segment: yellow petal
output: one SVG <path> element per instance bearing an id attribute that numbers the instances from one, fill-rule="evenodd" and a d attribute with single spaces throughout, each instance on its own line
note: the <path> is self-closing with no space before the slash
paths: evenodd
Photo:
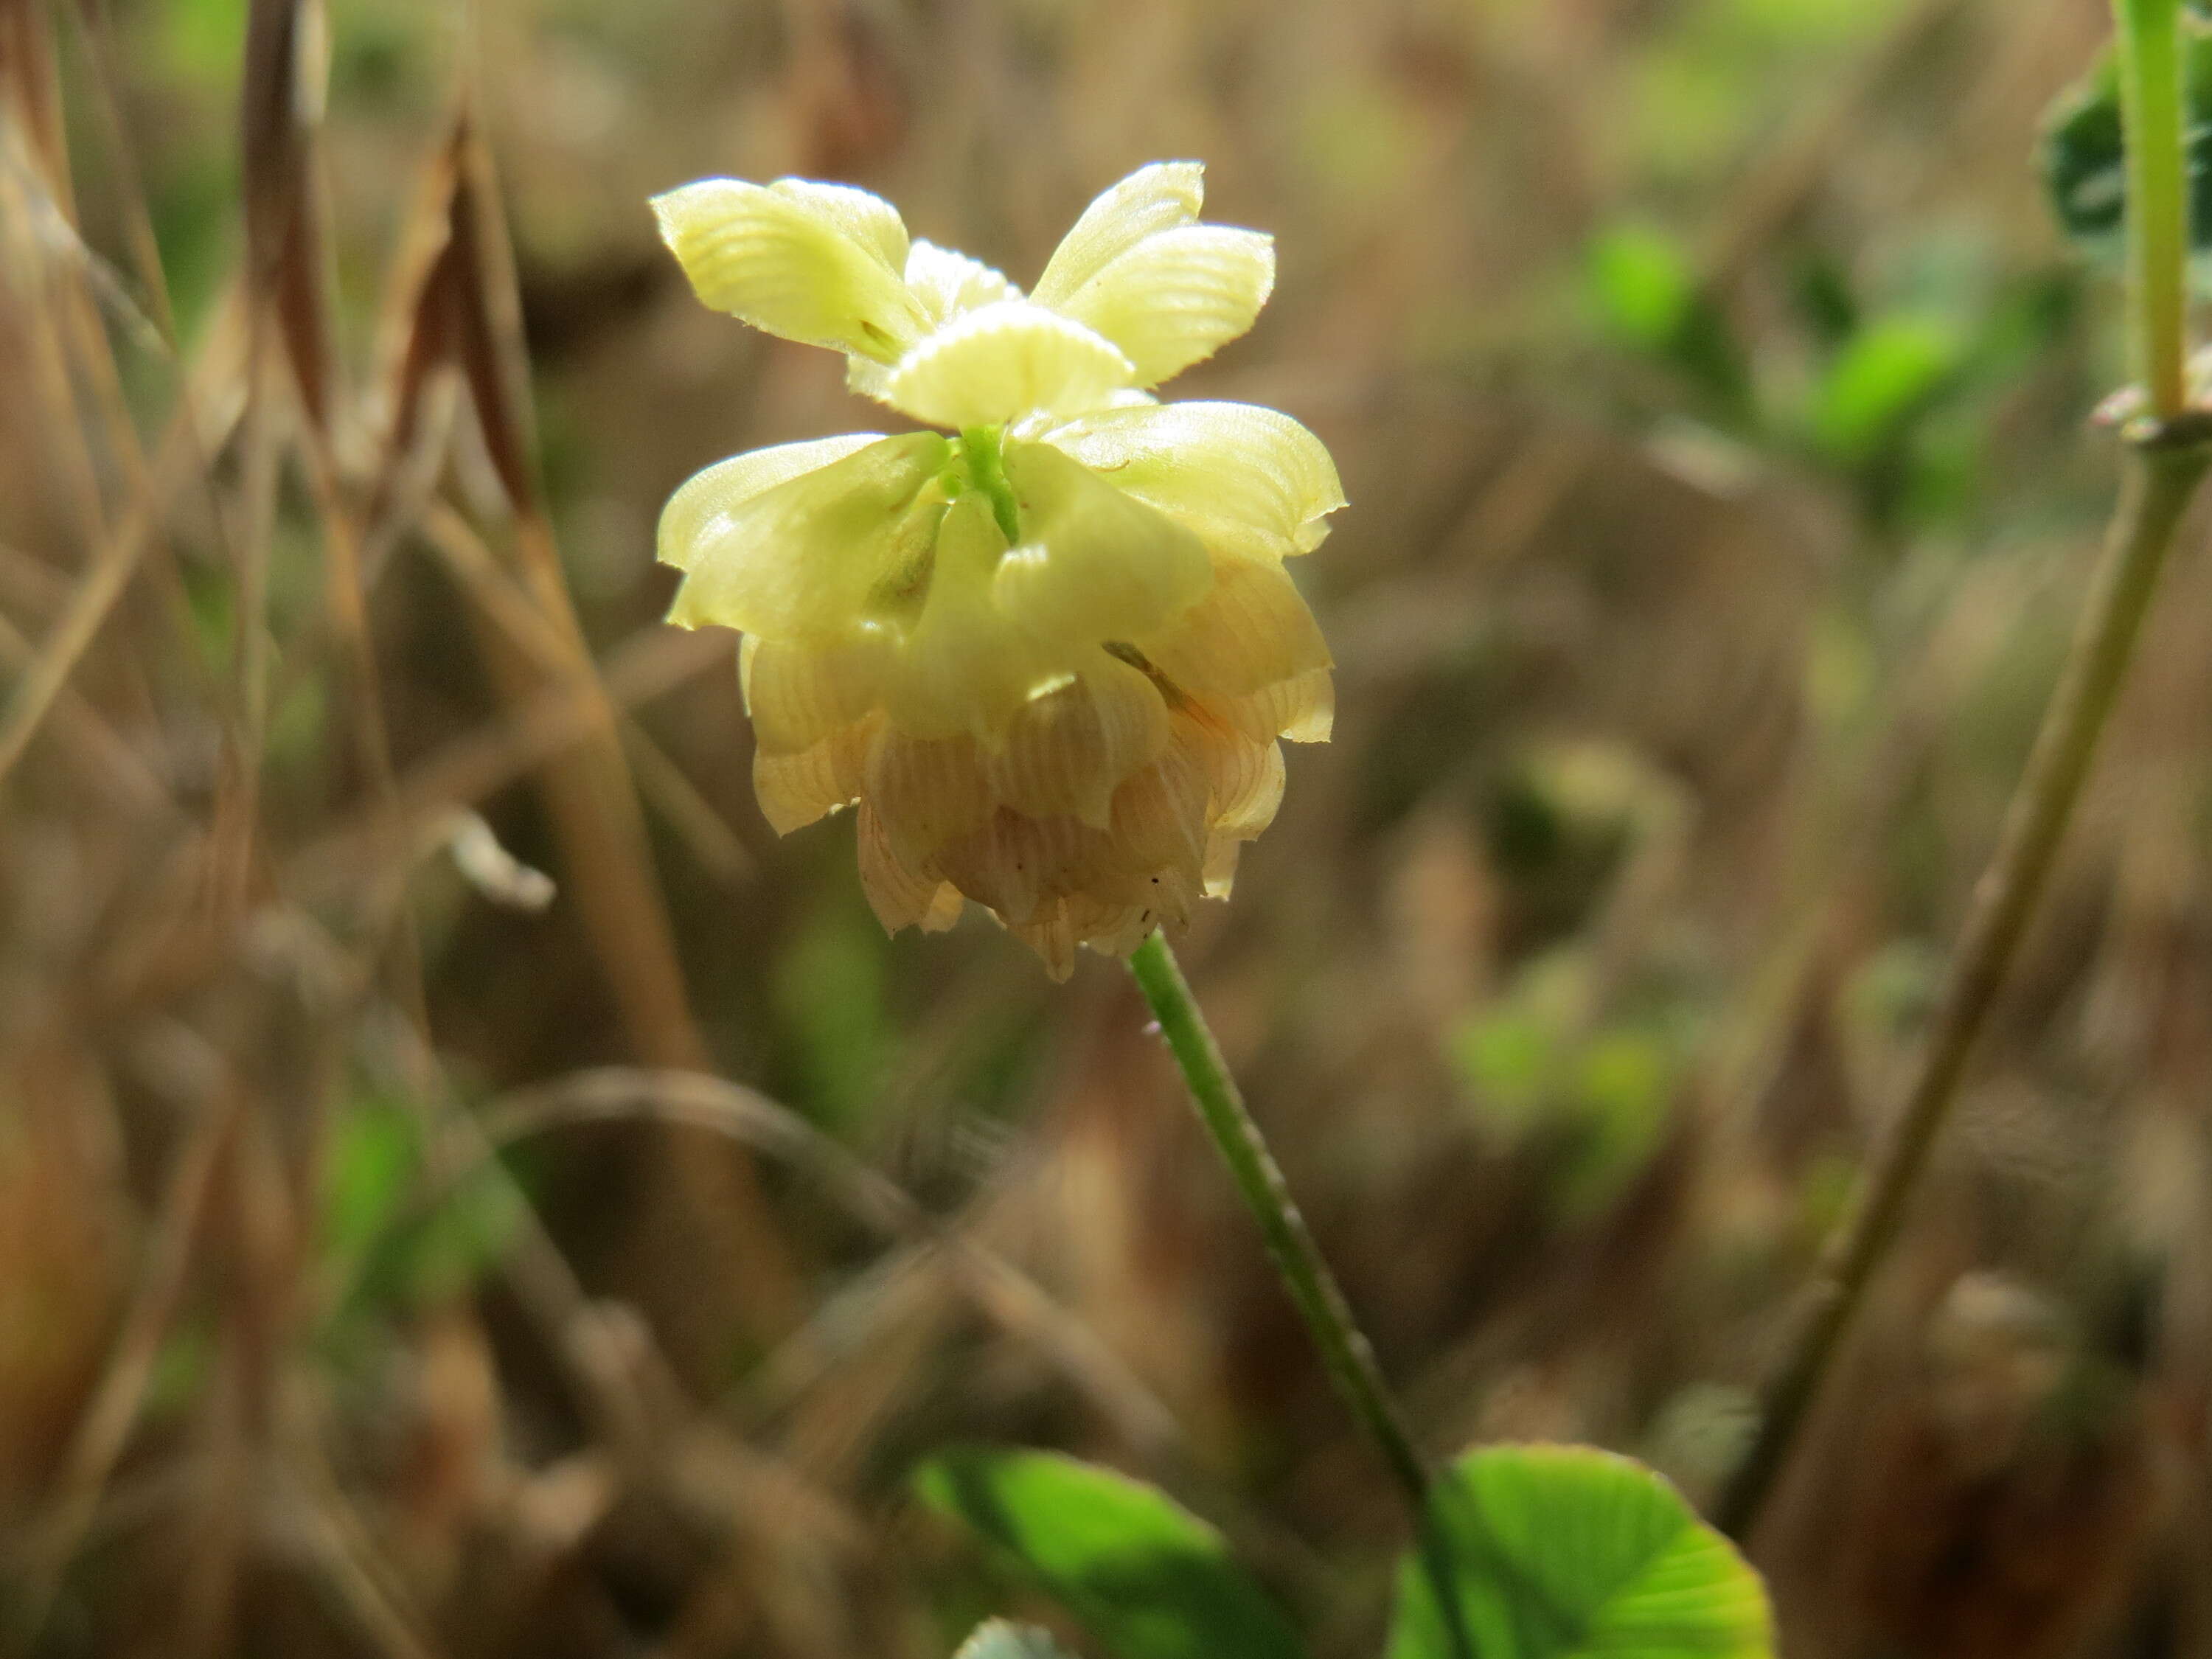
<path id="1" fill-rule="evenodd" d="M 893 370 L 891 366 L 857 356 L 848 355 L 846 382 L 848 392 L 882 402 L 888 401 L 886 392 Z"/>
<path id="2" fill-rule="evenodd" d="M 993 581 L 1006 545 L 986 499 L 971 493 L 952 504 L 940 524 L 924 605 L 884 682 L 885 705 L 898 729 L 915 738 L 995 737 L 1034 693 L 1068 676 L 1066 650 L 1054 655 L 1029 631 L 1014 624 L 999 606 Z"/>
<path id="3" fill-rule="evenodd" d="M 823 645 L 745 637 L 741 659 L 746 707 L 753 723 L 757 750 L 769 755 L 794 755 L 804 751 L 861 719 L 877 700 L 888 653 L 888 642 L 873 632 L 859 632 L 848 638 Z"/>
<path id="4" fill-rule="evenodd" d="M 1135 371 L 1120 349 L 1091 330 L 1028 301 L 1007 298 L 966 313 L 924 338 L 899 361 L 877 396 L 920 422 L 951 428 L 1001 425 L 1037 412 L 1070 416 L 1105 405 L 1116 392 L 1133 386 Z"/>
<path id="5" fill-rule="evenodd" d="M 890 361 L 924 333 L 927 322 L 901 274 L 908 253 L 907 233 L 894 208 L 867 192 L 846 186 L 785 179 L 767 185 L 714 178 L 687 185 L 652 199 L 662 237 L 680 262 L 701 301 L 780 337 Z"/>
<path id="6" fill-rule="evenodd" d="M 939 329 L 963 314 L 999 301 L 1020 299 L 1020 290 L 999 271 L 953 250 L 942 248 L 925 240 L 915 240 L 907 255 L 903 277 L 930 330 Z M 856 355 L 848 357 L 847 386 L 852 392 L 887 402 L 894 367 Z"/>
<path id="7" fill-rule="evenodd" d="M 704 469 L 678 489 L 663 512 L 659 529 L 657 558 L 679 569 L 691 568 L 705 532 L 714 520 L 766 491 L 884 441 L 882 434 L 860 433 L 776 446 L 734 456 Z"/>
<path id="8" fill-rule="evenodd" d="M 1326 516 L 1346 505 L 1335 466 L 1322 441 L 1296 420 L 1270 409 L 1236 403 L 1191 401 L 1096 411 L 1050 432 L 1045 439 L 1127 493 L 1184 523 L 1209 544 L 1257 556 L 1278 556 L 1311 550 L 1327 533 Z"/>
<path id="9" fill-rule="evenodd" d="M 1035 287 L 1032 296 L 1041 303 L 1059 307 L 1114 259 L 1148 236 L 1194 222 L 1203 201 L 1202 164 L 1183 161 L 1152 163 L 1136 171 L 1095 198 L 1058 246 Z"/>
<path id="10" fill-rule="evenodd" d="M 1022 540 L 999 565 L 994 584 L 999 605 L 1012 620 L 1050 641 L 1092 642 L 1129 639 L 1161 628 L 1205 595 L 1212 579 L 1206 550 L 1193 532 L 1107 483 L 1056 448 L 1042 444 L 1011 443 L 1005 451 L 1005 470 L 1016 497 Z"/>
<path id="11" fill-rule="evenodd" d="M 1054 308 L 1114 343 L 1135 367 L 1136 384 L 1150 386 L 1167 379 L 1249 331 L 1272 291 L 1275 276 L 1273 239 L 1262 233 L 1211 225 L 1186 225 L 1147 237 L 1120 254 L 1067 298 L 1055 301 Z"/>
<path id="12" fill-rule="evenodd" d="M 1030 817 L 1069 816 L 1102 830 L 1109 825 L 1111 799 L 1122 781 L 1158 757 L 1169 740 L 1168 714 L 1159 691 L 1143 673 L 1099 651 L 1077 679 L 1048 694 L 1028 700 L 1011 721 L 1002 748 L 984 751 L 986 775 L 1001 803 Z"/>
<path id="13" fill-rule="evenodd" d="M 1134 642 L 1148 660 L 1182 690 L 1205 701 L 1247 698 L 1279 683 L 1329 667 L 1331 658 L 1316 623 L 1285 568 L 1272 562 L 1224 558 L 1214 561 L 1214 581 L 1203 597 L 1164 629 L 1134 637 Z"/>
<path id="14" fill-rule="evenodd" d="M 948 447 L 941 437 L 924 433 L 879 440 L 823 465 L 756 492 L 735 461 L 706 471 L 679 489 L 664 511 L 659 534 L 660 557 L 689 571 L 669 616 L 678 625 L 720 624 L 775 638 L 839 636 L 864 618 L 896 612 L 907 586 L 924 574 L 939 511 L 917 500 L 941 467 Z"/>
<path id="15" fill-rule="evenodd" d="M 1020 299 L 1020 290 L 1000 271 L 956 251 L 942 248 L 925 240 L 915 240 L 906 258 L 903 279 L 933 327 L 940 326 L 965 313 L 996 301 Z"/>

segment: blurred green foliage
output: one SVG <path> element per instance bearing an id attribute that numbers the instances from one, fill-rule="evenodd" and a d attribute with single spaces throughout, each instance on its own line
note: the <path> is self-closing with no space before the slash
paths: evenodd
<path id="1" fill-rule="evenodd" d="M 1219 1534 L 1145 1483 L 1055 1454 L 973 1449 L 941 1453 L 917 1469 L 912 1484 L 920 1498 L 991 1545 L 1011 1568 L 1059 1600 L 1116 1659 L 1303 1659 L 1304 1646 L 1263 1590 L 1235 1563 Z"/>
<path id="2" fill-rule="evenodd" d="M 2126 195 L 2124 155 L 2116 66 L 2109 47 L 2077 84 L 2052 106 L 2039 156 L 2044 182 L 2054 214 L 2069 236 L 2111 261 L 2118 260 Z M 2192 18 L 2188 26 L 2184 61 L 2187 103 L 2186 138 L 2192 245 L 2200 257 L 2212 240 L 2212 27 Z M 2200 258 L 2199 286 L 2205 276 Z"/>
<path id="3" fill-rule="evenodd" d="M 523 1197 L 511 1172 L 495 1161 L 448 1170 L 429 1158 L 422 1116 L 414 1104 L 364 1090 L 335 1118 L 325 1168 L 317 1260 L 331 1291 L 325 1336 L 336 1343 L 358 1339 L 366 1322 L 436 1307 L 472 1293 L 511 1249 L 523 1216 Z"/>

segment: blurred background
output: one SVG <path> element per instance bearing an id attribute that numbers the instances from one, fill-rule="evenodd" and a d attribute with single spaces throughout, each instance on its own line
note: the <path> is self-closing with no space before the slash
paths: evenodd
<path id="1" fill-rule="evenodd" d="M 0 1651 L 44 1656 L 942 1656 L 986 1613 L 1058 1620 L 906 1495 L 916 1459 L 963 1440 L 1060 1447 L 1153 1480 L 1224 1529 L 1330 1659 L 1376 1652 L 1404 1525 L 1387 1479 L 1331 1394 L 1118 964 L 1087 957 L 1065 988 L 975 912 L 950 936 L 884 938 L 860 895 L 847 820 L 775 839 L 753 805 L 732 635 L 667 630 L 654 518 L 685 476 L 738 449 L 882 424 L 827 354 L 775 342 L 697 306 L 655 240 L 646 197 L 702 174 L 842 179 L 889 197 L 913 229 L 1029 280 L 1090 196 L 1149 159 L 1205 159 L 1208 218 L 1274 232 L 1281 276 L 1259 328 L 1170 390 L 1282 406 L 1332 446 L 1353 506 L 1299 574 L 1338 657 L 1337 739 L 1292 753 L 1285 811 L 1182 945 L 1202 1000 L 1426 1444 L 1582 1438 L 1638 1454 L 1708 1500 L 1922 1030 L 1936 979 L 2063 650 L 2116 470 L 2089 413 L 2120 379 L 2112 283 L 2060 246 L 2033 167 L 2042 112 L 2108 32 L 2096 0 L 3 0 L 0 55 Z M 2145 1656 L 2212 1652 L 2211 776 L 2212 563 L 2185 538 L 2063 863 L 1912 1223 L 1755 1547 L 1793 1656 Z"/>

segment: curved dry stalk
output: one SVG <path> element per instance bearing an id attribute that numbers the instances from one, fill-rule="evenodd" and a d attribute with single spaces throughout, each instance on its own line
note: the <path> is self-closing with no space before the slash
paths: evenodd
<path id="1" fill-rule="evenodd" d="M 1030 1276 L 984 1246 L 938 1223 L 902 1188 L 787 1107 L 752 1090 L 706 1073 L 609 1066 L 573 1074 L 542 1086 L 515 1091 L 497 1101 L 481 1119 L 486 1147 L 501 1148 L 551 1128 L 599 1122 L 653 1120 L 705 1129 L 809 1170 L 835 1194 L 847 1212 L 884 1238 L 910 1240 L 919 1248 L 941 1251 L 957 1281 L 979 1308 L 1012 1333 L 1033 1341 L 1140 1454 L 1181 1454 L 1182 1431 L 1166 1406 L 1083 1324 L 1066 1312 Z"/>

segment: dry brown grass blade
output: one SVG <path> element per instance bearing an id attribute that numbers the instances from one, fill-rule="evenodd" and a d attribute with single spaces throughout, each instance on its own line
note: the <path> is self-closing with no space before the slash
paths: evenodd
<path id="1" fill-rule="evenodd" d="M 975 1241 L 939 1227 L 904 1189 L 780 1103 L 752 1090 L 705 1073 L 611 1067 L 578 1073 L 506 1096 L 489 1107 L 482 1120 L 487 1148 L 507 1146 L 555 1127 L 609 1121 L 657 1121 L 689 1125 L 732 1139 L 806 1169 L 853 1218 L 887 1240 L 906 1240 L 945 1253 L 957 1282 L 1007 1334 L 1037 1346 L 1140 1455 L 1156 1458 L 1179 1455 L 1184 1441 L 1171 1413 L 1097 1338 L 1018 1268 Z"/>
<path id="2" fill-rule="evenodd" d="M 295 21 L 290 5 L 256 0 L 249 15 L 246 70 L 242 79 L 240 118 L 246 173 L 244 191 L 248 246 L 243 280 L 246 344 L 243 407 L 245 526 L 236 562 L 238 602 L 234 609 L 232 648 L 234 680 L 215 811 L 216 836 L 210 864 L 210 906 L 216 917 L 232 917 L 244 906 L 259 840 L 260 780 L 270 696 L 269 592 L 280 465 L 271 395 L 276 380 L 265 328 L 303 185 L 294 179 L 306 169 L 293 88 L 283 70 L 294 60 Z"/>
<path id="3" fill-rule="evenodd" d="M 74 1559 L 135 1425 L 161 1346 L 184 1288 L 205 1207 L 222 1155 L 246 1106 L 244 1091 L 198 1038 L 179 1030 L 171 1036 L 185 1045 L 179 1071 L 211 1073 L 189 1086 L 210 1090 L 198 1104 L 198 1119 L 177 1155 L 149 1236 L 138 1281 L 120 1322 L 108 1363 L 79 1420 L 47 1507 L 47 1518 L 25 1562 L 18 1607 L 31 1643 L 45 1622 L 63 1575 Z"/>
<path id="4" fill-rule="evenodd" d="M 4 240 L 5 267 L 0 273 L 23 306 L 33 380 L 40 404 L 47 412 L 47 434 L 86 549 L 99 549 L 106 539 L 107 515 L 94 462 L 81 438 L 77 393 L 68 373 L 59 295 L 67 280 L 54 269 L 55 222 L 62 216 L 35 154 L 33 136 L 24 131 L 15 103 L 0 103 L 0 226 Z"/>
<path id="5" fill-rule="evenodd" d="M 450 215 L 453 347 L 488 450 L 515 514 L 514 539 L 523 586 L 567 653 L 567 672 L 586 683 L 595 678 L 538 487 L 519 297 L 488 151 L 465 104 L 454 125 L 452 160 L 454 190 Z M 693 1020 L 635 793 L 620 748 L 611 709 L 601 703 L 586 744 L 544 779 L 550 803 L 573 855 L 571 878 L 632 1034 L 645 1057 L 656 1064 L 698 1067 L 707 1056 Z M 538 678 L 504 668 L 495 650 L 492 666 L 519 695 Z M 775 1298 L 787 1316 L 797 1305 L 794 1279 Z"/>
<path id="6" fill-rule="evenodd" d="M 178 343 L 175 313 L 137 157 L 129 138 L 117 90 L 116 55 L 111 20 L 104 0 L 88 0 L 70 11 L 93 72 L 89 78 L 92 105 L 100 121 L 120 189 L 125 232 L 152 325 L 173 356 Z"/>
<path id="7" fill-rule="evenodd" d="M 595 695 L 571 681 L 543 686 L 528 702 L 435 750 L 400 778 L 397 793 L 407 841 L 411 846 L 456 807 L 477 805 L 582 742 L 596 728 Z M 731 667 L 732 647 L 708 636 L 655 628 L 644 630 L 610 654 L 598 694 L 620 708 L 643 703 L 708 671 Z M 372 814 L 342 822 L 295 853 L 284 868 L 286 890 L 313 896 L 373 877 L 377 828 Z"/>
<path id="8" fill-rule="evenodd" d="M 327 55 L 327 27 L 320 0 L 252 0 L 248 16 L 240 109 L 248 289 L 275 318 L 308 421 L 327 439 L 337 398 L 328 301 L 331 276 L 325 228 L 326 210 L 317 147 Z"/>
<path id="9" fill-rule="evenodd" d="M 428 502 L 416 527 L 453 578 L 542 672 L 560 675 L 567 672 L 569 647 L 541 612 L 501 570 L 493 553 L 465 516 L 444 501 Z M 726 884 L 737 884 L 757 873 L 754 859 L 720 812 L 700 793 L 675 762 L 637 721 L 624 716 L 621 720 L 622 742 L 641 793 L 684 842 L 702 868 Z"/>
<path id="10" fill-rule="evenodd" d="M 373 1528 L 347 1494 L 311 1424 L 293 1429 L 279 1492 L 290 1501 L 300 1522 L 296 1529 L 321 1567 L 338 1602 L 366 1642 L 387 1659 L 437 1659 L 438 1650 L 422 1633 L 428 1620 L 410 1595 L 404 1576 L 383 1555 Z"/>
<path id="11" fill-rule="evenodd" d="M 690 1002 L 614 708 L 602 691 L 567 585 L 538 484 L 520 299 L 492 164 L 466 93 L 459 99 L 447 139 L 428 163 L 413 222 L 404 234 L 385 356 L 389 440 L 374 497 L 380 522 L 419 437 L 428 386 L 441 369 L 458 370 L 510 510 L 521 586 L 562 659 L 549 677 L 501 632 L 484 631 L 485 656 L 505 698 L 519 706 L 530 704 L 548 678 L 574 686 L 586 724 L 578 744 L 562 750 L 539 781 L 563 849 L 563 872 L 632 1042 L 650 1063 L 698 1070 L 708 1058 Z M 712 1242 L 716 1261 L 708 1278 L 730 1293 L 727 1310 L 706 1310 L 694 1337 L 670 1334 L 695 1362 L 721 1345 L 706 1329 L 732 1313 L 758 1331 L 788 1328 L 800 1304 L 798 1273 L 747 1162 L 737 1152 L 710 1163 L 670 1151 L 665 1174 L 680 1197 L 679 1225 Z"/>
<path id="12" fill-rule="evenodd" d="M 273 321 L 305 419 L 304 447 L 325 544 L 328 606 L 333 625 L 355 659 L 363 755 L 377 787 L 388 788 L 389 762 L 378 702 L 375 661 L 368 632 L 358 530 L 341 495 L 334 421 L 337 401 L 331 303 L 332 261 L 319 144 L 327 48 L 321 0 L 253 0 L 248 23 L 241 114 L 247 289 L 254 322 Z"/>
<path id="13" fill-rule="evenodd" d="M 818 1570 L 823 1551 L 849 1553 L 865 1530 L 845 1502 L 787 1462 L 758 1451 L 696 1411 L 648 1330 L 617 1306 L 592 1300 L 528 1198 L 508 1176 L 481 1120 L 453 1099 L 436 1079 L 436 1057 L 424 1048 L 415 1058 L 435 1106 L 431 1171 L 434 1195 L 473 1170 L 505 1182 L 520 1218 L 520 1235 L 505 1266 L 508 1284 L 559 1363 L 600 1441 L 637 1489 L 673 1502 L 686 1524 L 713 1553 L 797 1558 Z M 792 1592 L 808 1603 L 817 1575 L 810 1571 Z"/>
<path id="14" fill-rule="evenodd" d="M 28 332 L 45 405 L 59 417 L 50 423 L 91 556 L 62 611 L 25 664 L 0 712 L 0 781 L 20 762 L 141 567 L 177 492 L 187 477 L 205 476 L 200 412 L 219 408 L 228 420 L 245 351 L 227 307 L 193 364 L 149 466 L 123 404 L 117 371 L 83 283 L 82 251 L 47 180 L 30 174 L 13 120 L 0 121 L 0 193 L 15 210 L 4 215 L 15 281 L 37 296 L 36 323 Z M 121 465 L 131 494 L 121 520 L 112 526 L 93 471 L 92 448 L 75 414 L 76 401 L 61 343 L 70 338 L 100 399 L 111 449 Z M 228 787 L 218 796 L 218 847 L 230 850 L 222 865 L 234 872 L 227 883 L 218 872 L 217 890 L 240 889 L 251 845 L 250 815 Z"/>
<path id="15" fill-rule="evenodd" d="M 0 93 L 12 106 L 37 156 L 42 175 L 67 188 L 67 151 L 51 27 L 42 0 L 0 0 Z"/>
<path id="16" fill-rule="evenodd" d="M 162 781 L 86 698 L 64 685 L 56 697 L 51 717 L 57 732 L 120 804 L 137 812 L 175 815 L 179 810 Z M 12 675 L 22 675 L 35 659 L 29 641 L 10 623 L 0 617 L 0 666 Z"/>
<path id="17" fill-rule="evenodd" d="M 3 781 L 25 752 L 82 657 L 95 638 L 137 569 L 153 532 L 155 517 L 191 453 L 185 422 L 173 421 L 155 461 L 147 489 L 113 531 L 98 538 L 92 567 L 81 577 L 61 617 L 40 643 L 36 656 L 15 684 L 0 714 L 0 781 Z"/>
<path id="18" fill-rule="evenodd" d="M 108 142 L 107 165 L 123 183 L 124 216 L 150 318 L 118 273 L 77 233 L 62 133 L 32 147 L 36 172 L 12 168 L 8 191 L 36 228 L 34 256 L 46 275 L 39 288 L 52 337 L 66 343 L 82 384 L 91 392 L 106 453 L 118 468 L 126 493 L 148 515 L 143 532 L 126 527 L 124 537 L 143 536 L 143 550 L 125 545 L 86 590 L 87 603 L 70 617 L 77 636 L 58 635 L 54 666 L 67 672 L 64 653 L 88 648 L 105 614 L 147 550 L 157 555 L 151 566 L 177 633 L 190 631 L 183 582 L 161 531 L 176 487 L 186 475 L 209 473 L 195 416 L 195 383 L 222 365 L 223 330 L 217 328 L 202 360 L 181 374 L 162 463 L 151 470 L 125 394 L 122 371 L 100 317 L 104 310 L 144 352 L 179 368 L 167 283 L 132 152 L 112 82 L 102 9 L 76 15 L 89 65 L 90 102 L 101 118 Z M 52 47 L 33 7 L 10 12 L 5 31 L 10 43 L 7 79 L 32 128 L 58 117 L 59 99 L 53 90 Z M 67 462 L 72 478 L 88 478 L 94 469 L 91 440 L 71 421 Z M 92 547 L 108 546 L 96 505 L 81 505 Z M 218 495 L 210 489 L 207 498 L 219 533 L 224 519 Z M 51 383 L 52 374 L 42 351 L 41 371 Z M 25 716 L 35 724 L 36 711 L 27 702 Z"/>
<path id="19" fill-rule="evenodd" d="M 1307 1547 L 1200 1467 L 1185 1430 L 1171 1410 L 1093 1329 L 1014 1262 L 979 1238 L 981 1215 L 939 1222 L 901 1187 L 784 1105 L 751 1089 L 708 1074 L 607 1066 L 504 1095 L 469 1127 L 481 1139 L 469 1153 L 469 1164 L 536 1133 L 562 1126 L 659 1118 L 728 1137 L 805 1170 L 860 1224 L 901 1246 L 842 1297 L 832 1298 L 762 1367 L 775 1411 L 819 1382 L 825 1352 L 833 1358 L 860 1350 L 881 1360 L 887 1327 L 902 1310 L 927 1308 L 943 1285 L 1011 1340 L 1035 1353 L 1088 1404 L 1140 1463 L 1180 1496 L 1223 1526 L 1249 1558 L 1269 1564 L 1285 1582 L 1314 1582 L 1322 1568 Z M 900 1368 L 892 1365 L 876 1382 L 895 1382 Z M 779 1388 L 779 1374 L 799 1380 Z"/>

